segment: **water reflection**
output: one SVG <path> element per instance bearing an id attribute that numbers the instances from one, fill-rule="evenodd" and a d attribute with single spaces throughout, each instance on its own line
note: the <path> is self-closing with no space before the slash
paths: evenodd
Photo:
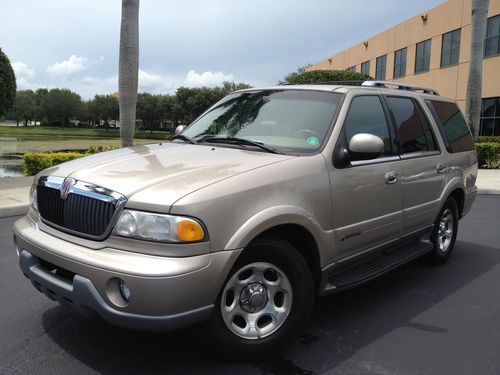
<path id="1" fill-rule="evenodd" d="M 4 160 L 0 157 L 0 177 L 21 177 L 23 176 L 22 169 L 20 165 L 16 166 L 1 166 Z"/>

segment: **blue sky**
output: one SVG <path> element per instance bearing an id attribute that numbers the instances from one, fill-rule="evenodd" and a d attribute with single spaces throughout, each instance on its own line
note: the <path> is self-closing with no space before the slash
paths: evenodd
<path id="1" fill-rule="evenodd" d="M 285 75 L 301 66 L 321 60 L 372 35 L 443 2 L 442 0 L 357 0 L 351 1 L 329 0 L 184 0 L 180 1 L 142 0 L 140 6 L 140 57 L 139 90 L 157 93 L 170 93 L 182 85 L 195 87 L 203 85 L 214 86 L 225 80 L 261 85 L 274 84 Z M 15 69 L 19 88 L 64 87 L 77 92 L 85 98 L 117 91 L 118 56 L 121 0 L 0 0 L 0 47 L 9 57 Z"/>

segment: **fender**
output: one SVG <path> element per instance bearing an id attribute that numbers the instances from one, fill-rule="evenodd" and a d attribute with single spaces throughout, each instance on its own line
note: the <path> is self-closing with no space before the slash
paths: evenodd
<path id="1" fill-rule="evenodd" d="M 449 181 L 447 181 L 443 189 L 442 193 L 440 197 L 440 202 L 438 210 L 438 212 L 441 210 L 445 203 L 447 198 L 449 197 L 454 190 L 459 189 L 460 189 L 466 198 L 467 194 L 467 193 L 465 185 L 463 180 L 463 176 L 454 175 L 456 176 L 452 177 Z"/>
<path id="2" fill-rule="evenodd" d="M 225 250 L 243 248 L 249 244 L 255 237 L 267 230 L 280 225 L 293 224 L 300 225 L 309 231 L 314 238 L 318 246 L 322 258 L 333 251 L 332 247 L 328 248 L 326 244 L 331 243 L 331 238 L 333 235 L 333 230 L 324 230 L 309 212 L 300 207 L 289 205 L 280 205 L 267 208 L 248 219 L 233 235 L 225 246 Z"/>

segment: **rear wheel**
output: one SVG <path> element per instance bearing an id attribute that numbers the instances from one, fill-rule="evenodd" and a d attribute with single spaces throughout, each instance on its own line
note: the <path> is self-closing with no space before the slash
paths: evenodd
<path id="1" fill-rule="evenodd" d="M 209 324 L 218 348 L 225 355 L 235 358 L 256 359 L 270 356 L 281 349 L 295 337 L 307 321 L 313 306 L 314 298 L 314 290 L 312 278 L 306 262 L 295 248 L 287 242 L 274 237 L 255 240 L 240 256 L 229 275 L 218 297 L 213 315 Z"/>
<path id="2" fill-rule="evenodd" d="M 441 210 L 435 222 L 431 240 L 434 245 L 434 249 L 426 255 L 425 260 L 432 264 L 441 264 L 447 261 L 453 251 L 458 229 L 458 210 L 457 205 L 454 199 L 450 196 L 447 200 Z"/>

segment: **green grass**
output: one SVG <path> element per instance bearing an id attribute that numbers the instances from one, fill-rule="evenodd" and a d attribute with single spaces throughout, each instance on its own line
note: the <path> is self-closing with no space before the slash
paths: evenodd
<path id="1" fill-rule="evenodd" d="M 111 138 L 119 138 L 119 129 L 110 129 L 107 131 L 103 129 L 67 128 L 32 126 L 26 127 L 22 126 L 18 127 L 4 126 L 0 126 L 0 135 L 23 136 L 36 136 L 41 135 L 62 137 L 66 136 L 73 137 Z M 153 139 L 162 140 L 169 139 L 171 135 L 166 132 L 160 131 L 151 133 L 148 131 L 135 131 L 135 138 L 142 139 Z"/>

